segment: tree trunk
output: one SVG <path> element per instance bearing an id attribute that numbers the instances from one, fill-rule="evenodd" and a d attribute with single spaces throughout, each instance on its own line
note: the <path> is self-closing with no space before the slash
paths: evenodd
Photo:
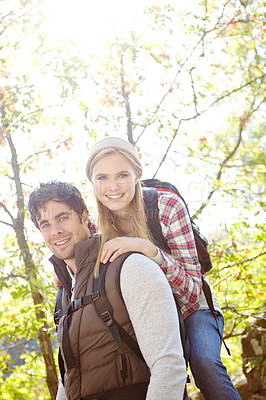
<path id="1" fill-rule="evenodd" d="M 25 235 L 24 228 L 25 209 L 24 198 L 20 176 L 20 170 L 15 147 L 13 143 L 12 138 L 7 125 L 5 125 L 6 131 L 6 136 L 11 152 L 11 160 L 14 177 L 13 177 L 16 187 L 17 209 L 17 213 L 16 218 L 12 217 L 11 213 L 9 214 L 12 220 L 12 226 L 15 232 L 18 243 L 24 263 L 26 279 L 27 279 L 35 308 L 35 314 L 38 321 L 43 320 L 43 325 L 38 332 L 39 341 L 46 369 L 46 382 L 51 396 L 51 400 L 55 400 L 58 387 L 58 383 L 56 367 L 53 355 L 53 351 L 51 337 L 49 333 L 49 328 L 44 311 L 42 309 L 44 302 L 42 295 L 34 283 L 37 281 L 37 270 L 32 258 Z M 2 106 L 2 114 L 5 116 L 3 105 Z"/>
<path id="2" fill-rule="evenodd" d="M 40 345 L 46 368 L 46 380 L 49 391 L 51 396 L 51 400 L 55 400 L 58 388 L 58 384 L 57 373 L 54 359 L 53 355 L 53 351 L 52 344 L 45 313 L 41 310 L 44 300 L 41 294 L 37 289 L 33 282 L 36 282 L 37 278 L 37 271 L 32 259 L 24 233 L 24 232 L 21 226 L 16 224 L 15 226 L 15 230 L 20 250 L 21 250 L 23 259 L 24 261 L 26 277 L 29 284 L 33 301 L 35 306 L 37 306 L 35 310 L 36 318 L 38 320 L 42 320 L 44 321 L 43 325 L 38 332 L 38 336 Z"/>
<path id="3" fill-rule="evenodd" d="M 266 399 L 266 365 L 265 361 L 266 353 L 266 313 L 264 317 L 256 319 L 255 321 L 248 326 L 244 332 L 242 339 L 243 357 L 243 371 L 247 379 L 247 389 L 249 393 L 249 400 L 255 400 Z"/>

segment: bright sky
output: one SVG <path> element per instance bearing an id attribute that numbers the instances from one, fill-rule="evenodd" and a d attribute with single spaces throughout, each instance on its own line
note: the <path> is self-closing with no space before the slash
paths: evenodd
<path id="1" fill-rule="evenodd" d="M 104 0 L 93 1 L 89 0 L 76 0 L 73 8 L 73 0 L 46 0 L 46 8 L 50 23 L 50 33 L 53 37 L 57 33 L 65 38 L 72 39 L 81 41 L 81 46 L 84 45 L 91 50 L 97 50 L 102 39 L 110 36 L 114 31 L 129 30 L 132 25 L 134 18 L 143 8 L 143 4 L 149 4 L 149 0 L 144 2 L 140 0 L 131 1 L 115 0 L 112 1 Z"/>
<path id="2" fill-rule="evenodd" d="M 79 55 L 88 58 L 94 52 L 100 54 L 105 52 L 103 41 L 115 32 L 123 31 L 129 33 L 133 26 L 147 27 L 147 18 L 143 11 L 144 7 L 152 3 L 152 0 L 137 0 L 128 2 L 124 0 L 101 0 L 97 1 L 83 0 L 76 0 L 73 8 L 73 0 L 46 0 L 42 2 L 44 12 L 48 18 L 48 22 L 44 22 L 41 28 L 48 33 L 48 41 L 54 42 L 67 39 L 68 46 L 74 46 Z M 74 145 L 70 153 L 60 148 L 61 157 L 70 158 L 64 171 L 61 171 L 61 161 L 57 157 L 57 164 L 45 165 L 35 177 L 36 183 L 50 179 L 62 179 L 76 181 L 85 180 L 86 146 L 90 147 L 94 141 L 82 136 L 83 128 L 82 123 L 77 122 L 76 126 L 72 128 L 74 139 Z M 196 209 L 206 195 L 208 189 L 200 174 L 195 173 L 191 176 L 186 175 L 182 166 L 182 158 L 178 160 L 179 168 L 175 170 L 170 162 L 165 163 L 158 177 L 162 179 L 167 179 L 177 184 L 185 197 L 190 204 L 192 209 Z M 197 120 L 195 124 L 187 124 L 185 128 L 193 132 L 197 131 L 208 136 L 217 125 L 224 126 L 224 117 L 220 110 L 208 115 L 207 123 L 204 117 Z M 62 135 L 56 127 L 43 125 L 42 127 L 32 127 L 32 139 L 38 147 L 44 136 L 47 143 L 52 147 L 54 139 Z M 158 155 L 156 162 L 151 162 L 150 153 L 150 135 L 146 135 L 140 142 L 143 154 L 143 163 L 148 162 L 145 175 L 146 178 L 151 176 L 155 169 L 154 165 L 159 159 Z M 26 72 L 32 61 L 30 51 L 34 46 L 33 37 L 25 38 L 24 46 L 17 61 Z M 35 78 L 43 97 L 48 101 L 53 98 L 55 91 L 55 82 L 44 77 L 41 80 L 37 72 Z M 215 213 L 216 223 L 223 222 L 226 214 L 231 221 L 232 212 L 230 203 L 216 197 L 215 201 L 216 207 Z M 153 158 L 169 145 L 155 138 L 152 147 Z M 18 147 L 22 159 L 22 150 L 29 151 L 30 142 L 26 148 L 22 135 L 21 140 L 17 139 Z M 179 9 L 183 11 L 190 10 L 192 1 L 179 2 Z M 182 45 L 182 38 L 175 38 L 176 42 L 171 44 L 173 51 L 177 51 L 177 46 Z M 173 148 L 179 158 L 182 151 L 179 147 L 179 141 L 175 140 Z M 163 39 L 161 31 L 156 34 L 153 30 L 154 41 Z M 73 107 L 73 103 L 65 106 L 69 108 L 69 115 L 74 115 L 76 111 Z M 209 73 L 208 62 L 201 66 L 207 77 Z M 159 70 L 152 69 L 149 76 L 158 78 Z M 152 100 L 153 94 L 148 85 L 143 87 L 145 92 L 149 92 Z M 84 95 L 85 98 L 93 111 L 93 101 Z M 210 218 L 208 231 L 212 229 L 212 218 Z M 216 48 L 218 54 L 224 44 L 220 42 L 220 49 Z M 148 35 L 149 29 L 144 29 L 146 35 Z M 159 5 L 165 2 L 158 0 Z M 86 90 L 89 95 L 90 91 L 86 86 Z M 174 171 L 169 176 L 169 170 Z M 181 76 L 182 81 L 187 77 Z M 222 81 L 216 83 L 222 85 Z M 56 112 L 60 114 L 59 108 Z M 141 96 L 138 101 L 142 101 Z"/>

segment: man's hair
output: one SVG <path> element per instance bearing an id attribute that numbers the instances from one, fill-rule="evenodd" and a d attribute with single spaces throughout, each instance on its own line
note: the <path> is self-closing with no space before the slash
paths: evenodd
<path id="1" fill-rule="evenodd" d="M 35 189 L 30 195 L 28 205 L 30 216 L 35 226 L 39 229 L 38 222 L 40 218 L 40 211 L 44 206 L 48 202 L 52 200 L 64 203 L 76 212 L 81 222 L 83 212 L 87 209 L 86 205 L 82 196 L 78 189 L 72 185 L 68 183 L 62 182 L 52 181 L 48 183 L 40 183 L 40 187 Z"/>

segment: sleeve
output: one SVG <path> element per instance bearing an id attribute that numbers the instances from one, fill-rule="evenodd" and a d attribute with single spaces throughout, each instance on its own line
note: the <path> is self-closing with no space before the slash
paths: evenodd
<path id="1" fill-rule="evenodd" d="M 58 390 L 56 398 L 56 400 L 67 400 L 67 398 L 64 387 L 61 381 L 60 380 Z"/>
<path id="2" fill-rule="evenodd" d="M 165 274 L 172 288 L 173 292 L 179 299 L 181 306 L 185 305 L 187 310 L 191 310 L 200 297 L 202 289 L 200 264 L 199 264 L 195 242 L 189 215 L 183 201 L 176 194 L 164 194 L 160 193 L 158 200 L 159 215 L 159 219 L 162 229 L 163 234 L 167 241 L 168 245 L 171 250 L 171 256 L 161 250 L 164 260 L 160 266 Z"/>
<path id="3" fill-rule="evenodd" d="M 151 376 L 147 394 L 146 400 L 182 400 L 187 376 L 180 335 L 178 317 L 173 295 L 170 287 L 162 271 L 158 265 L 148 258 L 140 254 L 135 253 L 129 256 L 122 266 L 121 275 L 121 290 L 137 339 L 140 348 L 144 358 L 151 372 Z"/>

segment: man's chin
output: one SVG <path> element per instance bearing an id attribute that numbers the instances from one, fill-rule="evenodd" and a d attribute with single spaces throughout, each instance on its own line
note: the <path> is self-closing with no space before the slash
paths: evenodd
<path id="1" fill-rule="evenodd" d="M 74 252 L 66 254 L 65 254 L 62 252 L 58 252 L 54 254 L 60 259 L 65 261 L 67 260 L 71 260 L 75 258 L 75 256 Z"/>

